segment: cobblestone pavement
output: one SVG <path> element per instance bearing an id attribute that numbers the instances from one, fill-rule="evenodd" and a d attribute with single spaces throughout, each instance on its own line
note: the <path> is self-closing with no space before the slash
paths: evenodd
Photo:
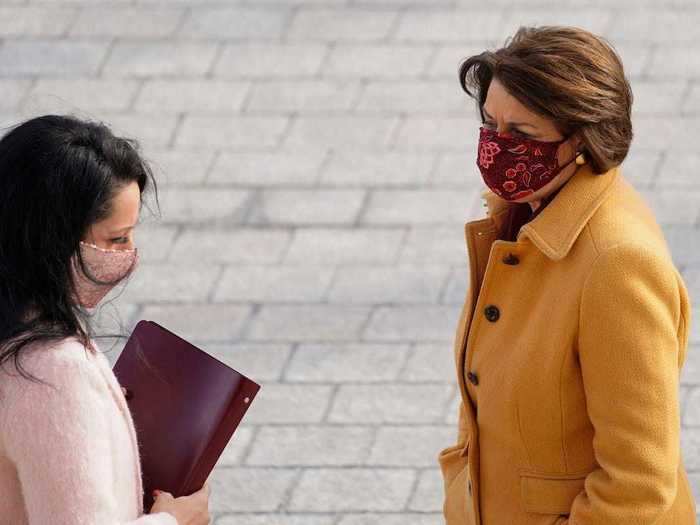
<path id="1" fill-rule="evenodd" d="M 442 487 L 435 454 L 456 437 L 457 394 L 450 347 L 467 279 L 463 223 L 484 214 L 477 194 L 482 184 L 474 163 L 477 124 L 475 107 L 458 88 L 456 70 L 462 57 L 499 44 L 521 24 L 576 24 L 609 37 L 622 56 L 635 93 L 635 141 L 623 172 L 650 199 L 695 302 L 700 301 L 700 176 L 700 82 L 700 2 L 693 0 L 462 1 L 452 0 L 361 0 L 139 1 L 133 0 L 1 1 L 0 10 L 0 125 L 44 112 L 70 112 L 107 121 L 118 131 L 139 138 L 161 182 L 161 219 L 146 215 L 137 237 L 144 257 L 140 270 L 114 303 L 127 326 L 144 317 L 164 323 L 264 384 L 260 396 L 214 471 L 211 508 L 217 525 L 430 525 L 440 523 Z M 683 455 L 700 502 L 700 332 L 696 321 L 682 379 Z M 118 345 L 109 354 L 113 363 L 119 352 Z"/>

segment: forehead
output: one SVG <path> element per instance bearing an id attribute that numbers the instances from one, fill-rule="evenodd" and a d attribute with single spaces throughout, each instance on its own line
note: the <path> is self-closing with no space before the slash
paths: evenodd
<path id="1" fill-rule="evenodd" d="M 551 124 L 550 120 L 532 111 L 523 104 L 515 97 L 508 92 L 501 82 L 494 78 L 491 82 L 488 90 L 487 95 L 483 108 L 484 112 L 494 118 L 508 122 L 526 122 L 535 125 L 543 125 Z"/>
<path id="2" fill-rule="evenodd" d="M 139 186 L 136 182 L 132 182 L 117 191 L 111 202 L 111 211 L 110 215 L 95 225 L 96 226 L 112 230 L 127 228 L 135 225 L 139 215 L 141 198 Z"/>

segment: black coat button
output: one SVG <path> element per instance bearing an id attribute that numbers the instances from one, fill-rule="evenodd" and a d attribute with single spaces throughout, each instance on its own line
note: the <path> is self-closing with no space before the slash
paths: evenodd
<path id="1" fill-rule="evenodd" d="M 478 385 L 479 382 L 477 374 L 474 373 L 470 371 L 471 372 L 468 372 L 467 376 L 470 382 L 475 385 Z"/>
<path id="2" fill-rule="evenodd" d="M 510 265 L 515 265 L 519 264 L 519 258 L 513 254 L 512 253 L 508 253 L 508 255 L 503 258 L 503 263 Z"/>
<path id="3" fill-rule="evenodd" d="M 500 311 L 497 307 L 493 305 L 490 305 L 485 308 L 484 313 L 487 319 L 491 322 L 495 322 L 499 319 L 500 315 Z"/>

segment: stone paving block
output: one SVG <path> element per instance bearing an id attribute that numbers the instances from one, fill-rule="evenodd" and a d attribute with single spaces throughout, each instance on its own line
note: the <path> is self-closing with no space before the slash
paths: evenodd
<path id="1" fill-rule="evenodd" d="M 156 148 L 161 149 L 169 143 L 176 127 L 177 121 L 175 115 L 151 114 L 121 113 L 111 113 L 102 112 L 98 119 L 104 122 L 118 135 L 137 140 L 143 152 Z"/>
<path id="2" fill-rule="evenodd" d="M 453 339 L 458 320 L 460 305 L 440 306 L 398 305 L 396 306 L 382 306 L 375 309 L 364 333 L 364 339 L 369 340 L 394 341 L 448 341 Z"/>
<path id="3" fill-rule="evenodd" d="M 447 412 L 447 416 L 443 422 L 446 424 L 452 425 L 454 432 L 453 437 L 446 443 L 451 444 L 456 443 L 458 436 L 458 424 L 460 407 L 462 400 L 457 386 L 455 389 L 455 394 L 451 400 L 449 408 Z M 457 377 L 453 374 L 453 380 L 456 386 Z"/>
<path id="4" fill-rule="evenodd" d="M 574 8 L 557 5 L 546 5 L 539 7 L 521 7 L 516 5 L 512 8 L 505 9 L 504 19 L 500 26 L 500 30 L 496 38 L 500 42 L 504 42 L 507 37 L 513 35 L 520 26 L 551 25 L 561 25 L 582 27 L 594 33 L 604 35 L 613 21 L 615 13 L 611 10 L 593 7 Z"/>
<path id="5" fill-rule="evenodd" d="M 224 363 L 246 375 L 258 383 L 278 381 L 281 377 L 282 373 L 291 353 L 291 345 L 285 344 L 243 343 L 236 343 L 216 344 L 206 343 L 206 351 Z"/>
<path id="6" fill-rule="evenodd" d="M 142 212 L 142 218 L 140 223 L 135 229 L 133 234 L 135 244 L 139 251 L 139 257 L 140 263 L 161 263 L 166 261 L 178 231 L 176 227 L 170 226 L 166 226 L 159 222 L 150 215 L 151 212 L 146 209 Z M 151 206 L 150 200 L 145 200 L 144 206 Z"/>
<path id="7" fill-rule="evenodd" d="M 376 41 L 387 37 L 395 22 L 397 14 L 394 10 L 376 9 L 369 10 L 345 9 L 302 8 L 295 15 L 287 34 L 288 38 L 295 40 L 361 41 Z"/>
<path id="8" fill-rule="evenodd" d="M 251 424 L 286 424 L 301 425 L 320 422 L 323 418 L 333 394 L 333 387 L 329 385 L 299 385 L 272 383 L 263 383 L 261 388 L 255 400 L 255 409 L 246 413 L 246 423 Z"/>
<path id="9" fill-rule="evenodd" d="M 464 234 L 464 224 L 452 227 L 438 226 L 417 226 L 410 229 L 400 256 L 400 263 L 423 263 L 446 264 L 461 266 L 467 264 L 467 249 Z"/>
<path id="10" fill-rule="evenodd" d="M 426 69 L 433 54 L 433 49 L 429 45 L 367 44 L 358 44 L 342 43 L 334 46 L 331 50 L 323 68 L 323 76 L 358 78 L 378 78 L 417 77 Z"/>
<path id="11" fill-rule="evenodd" d="M 173 34 L 183 18 L 185 11 L 182 7 L 176 8 L 162 6 L 148 7 L 122 6 L 115 7 L 102 6 L 86 7 L 82 9 L 71 27 L 70 34 L 74 36 L 136 38 L 163 38 Z"/>
<path id="12" fill-rule="evenodd" d="M 242 464 L 245 454 L 253 439 L 254 435 L 254 428 L 243 426 L 247 423 L 242 422 L 240 426 L 236 429 L 234 434 L 226 446 L 219 459 L 216 464 L 217 468 L 223 467 L 238 466 Z"/>
<path id="13" fill-rule="evenodd" d="M 0 49 L 0 76 L 27 76 L 32 75 L 73 77 L 77 75 L 95 75 L 108 50 L 108 42 L 100 40 L 44 40 L 40 39 L 12 40 L 3 40 Z"/>
<path id="14" fill-rule="evenodd" d="M 453 390 L 451 385 L 424 384 L 416 385 L 387 383 L 382 385 L 341 385 L 334 400 L 327 420 L 333 423 L 352 423 L 361 424 L 374 423 L 378 424 L 397 423 L 438 423 L 442 419 Z"/>
<path id="15" fill-rule="evenodd" d="M 76 15 L 76 8 L 59 8 L 51 6 L 19 6 L 15 7 L 1 6 L 0 11 L 0 38 L 24 37 L 56 37 L 65 35 Z"/>
<path id="16" fill-rule="evenodd" d="M 643 189 L 651 187 L 659 180 L 666 170 L 664 167 L 665 160 L 659 151 L 643 151 L 635 150 L 628 155 L 621 165 L 621 171 L 624 177 L 634 186 L 639 189 Z"/>
<path id="17" fill-rule="evenodd" d="M 647 189 L 640 192 L 645 197 L 647 202 L 651 207 L 656 219 L 659 224 L 666 225 L 677 225 L 696 224 L 700 213 L 700 203 L 698 203 L 697 195 L 680 189 L 657 189 L 649 190 Z"/>
<path id="18" fill-rule="evenodd" d="M 461 92 L 456 86 L 444 81 L 384 80 L 380 81 L 370 81 L 363 92 L 356 110 L 363 113 L 371 113 L 376 112 L 389 114 L 399 112 L 409 115 L 460 112 L 465 108 L 465 98 Z"/>
<path id="19" fill-rule="evenodd" d="M 428 69 L 428 75 L 431 77 L 439 77 L 464 98 L 465 104 L 469 103 L 469 100 L 459 84 L 458 77 L 459 67 L 464 60 L 471 56 L 479 54 L 488 49 L 494 49 L 501 46 L 492 40 L 485 40 L 477 42 L 466 42 L 458 44 L 440 44 L 436 53 Z"/>
<path id="20" fill-rule="evenodd" d="M 664 156 L 660 167 L 658 176 L 655 180 L 657 187 L 681 187 L 688 190 L 697 189 L 700 185 L 700 179 L 694 175 L 700 167 L 700 154 L 692 152 L 676 152 Z"/>
<path id="21" fill-rule="evenodd" d="M 214 284 L 222 271 L 214 265 L 195 267 L 178 263 L 148 263 L 144 262 L 139 264 L 138 269 L 129 278 L 123 296 L 128 301 L 141 303 L 145 302 L 206 301 Z M 178 279 L 173 279 L 173 275 L 177 275 Z"/>
<path id="22" fill-rule="evenodd" d="M 270 468 L 249 468 L 236 466 L 232 468 L 226 467 L 215 468 L 210 477 L 211 493 L 209 503 L 210 512 L 229 512 L 233 511 L 246 512 L 275 511 L 282 505 L 297 476 L 296 471 Z"/>
<path id="23" fill-rule="evenodd" d="M 396 511 L 404 508 L 416 475 L 412 470 L 367 469 L 332 469 L 324 468 L 315 470 L 305 470 L 293 492 L 289 505 L 290 510 L 307 510 L 320 512 L 355 511 L 363 510 L 376 511 Z"/>
<path id="24" fill-rule="evenodd" d="M 128 110 L 139 86 L 136 80 L 107 80 L 87 78 L 41 78 L 32 86 L 23 105 L 38 113 L 48 113 L 81 111 L 86 112 L 116 112 Z"/>
<path id="25" fill-rule="evenodd" d="M 369 309 L 364 307 L 346 306 L 334 306 L 315 304 L 310 304 L 295 306 L 267 304 L 262 307 L 252 322 L 247 337 L 252 340 L 285 341 L 341 341 L 356 340 L 369 315 Z"/>
<path id="26" fill-rule="evenodd" d="M 175 142 L 177 147 L 187 147 L 203 149 L 210 148 L 240 148 L 267 149 L 277 145 L 288 125 L 288 118 L 280 116 L 232 116 L 226 117 L 216 116 L 186 115 L 183 123 Z"/>
<path id="27" fill-rule="evenodd" d="M 158 185 L 166 188 L 183 185 L 201 185 L 205 179 L 215 156 L 213 152 L 173 150 L 162 149 L 150 149 L 143 155 L 152 169 Z"/>
<path id="28" fill-rule="evenodd" d="M 498 37 L 504 20 L 502 12 L 498 10 L 426 10 L 417 9 L 404 11 L 394 38 L 399 41 L 422 42 L 464 42 L 489 40 Z"/>
<path id="29" fill-rule="evenodd" d="M 328 296 L 329 301 L 340 303 L 436 303 L 447 278 L 450 268 L 443 266 L 431 266 L 348 266 L 339 268 Z"/>
<path id="30" fill-rule="evenodd" d="M 298 466 L 350 466 L 361 464 L 371 445 L 374 434 L 373 428 L 368 426 L 320 426 L 297 425 L 293 426 L 266 426 L 261 429 L 246 461 L 246 465 L 283 467 Z"/>
<path id="31" fill-rule="evenodd" d="M 686 44 L 672 44 L 659 45 L 654 48 L 648 69 L 649 76 L 653 78 L 688 78 L 700 76 L 700 57 L 691 47 Z"/>
<path id="32" fill-rule="evenodd" d="M 347 151 L 341 149 L 334 150 L 320 177 L 320 183 L 327 186 L 380 187 L 423 186 L 428 180 L 436 157 L 429 153 L 393 153 L 389 152 L 373 153 L 358 151 Z"/>
<path id="33" fill-rule="evenodd" d="M 396 134 L 394 143 L 397 148 L 424 151 L 461 151 L 469 147 L 477 133 L 479 124 L 471 109 L 471 103 L 465 99 L 465 117 L 447 117 L 439 118 L 419 116 L 405 118 Z"/>
<path id="34" fill-rule="evenodd" d="M 408 507 L 411 510 L 422 512 L 441 512 L 443 507 L 444 497 L 443 478 L 439 467 L 421 471 L 416 490 Z"/>
<path id="35" fill-rule="evenodd" d="M 0 91 L 4 94 L 0 99 L 0 110 L 4 111 L 11 110 L 18 110 L 22 101 L 28 94 L 32 85 L 32 81 L 29 79 L 8 79 L 0 79 Z"/>
<path id="36" fill-rule="evenodd" d="M 269 189 L 262 192 L 250 217 L 250 222 L 256 224 L 303 225 L 312 225 L 353 224 L 359 215 L 365 199 L 365 192 L 360 190 L 275 190 Z"/>
<path id="37" fill-rule="evenodd" d="M 126 76 L 141 77 L 164 76 L 197 76 L 205 74 L 210 68 L 216 55 L 217 44 L 208 42 L 199 42 L 137 41 L 123 40 L 115 44 L 103 69 L 103 73 L 107 76 Z"/>
<path id="38" fill-rule="evenodd" d="M 477 155 L 475 148 L 467 147 L 464 151 L 456 152 L 445 152 L 439 155 L 439 159 L 436 168 L 430 181 L 432 186 L 439 188 L 454 188 L 454 190 L 464 192 L 465 189 L 475 189 L 478 193 L 486 187 L 476 164 Z M 476 137 L 479 128 L 475 127 L 471 131 Z"/>
<path id="39" fill-rule="evenodd" d="M 195 80 L 191 79 L 179 80 L 163 80 L 158 79 L 147 81 L 141 90 L 135 104 L 136 111 L 147 111 L 214 113 L 218 114 L 239 112 L 250 89 L 250 83 L 237 81 Z"/>
<path id="40" fill-rule="evenodd" d="M 213 301 L 287 302 L 318 302 L 324 297 L 333 277 L 334 269 L 329 267 L 309 266 L 228 266 L 215 288 Z"/>
<path id="41" fill-rule="evenodd" d="M 194 304 L 172 304 L 150 305 L 145 306 L 139 315 L 139 319 L 151 320 L 163 325 L 184 338 L 190 340 L 197 340 L 201 342 L 234 340 L 240 338 L 243 329 L 252 314 L 252 308 L 247 305 L 232 305 L 192 303 Z"/>
<path id="42" fill-rule="evenodd" d="M 185 21 L 179 34 L 185 38 L 224 39 L 275 39 L 281 36 L 290 15 L 289 11 L 281 8 L 235 7 L 221 5 L 217 6 L 202 6 L 192 11 Z"/>
<path id="43" fill-rule="evenodd" d="M 469 272 L 468 268 L 461 268 L 459 267 L 454 269 L 445 288 L 441 301 L 442 302 L 448 304 L 462 304 L 464 303 L 469 282 Z"/>
<path id="44" fill-rule="evenodd" d="M 444 525 L 444 517 L 441 511 L 440 513 L 415 513 L 393 514 L 388 513 L 376 514 L 367 513 L 359 514 L 345 514 L 340 520 L 339 525 Z"/>
<path id="45" fill-rule="evenodd" d="M 454 431 L 453 426 L 390 426 L 380 427 L 366 463 L 369 466 L 424 467 L 438 467 L 437 453 L 448 443 L 453 439 Z"/>
<path id="46" fill-rule="evenodd" d="M 633 110 L 633 118 L 638 115 L 663 115 L 668 118 L 672 115 L 679 115 L 682 109 L 686 107 L 683 103 L 684 95 L 688 89 L 687 83 L 681 80 L 667 80 L 656 79 L 652 80 L 633 80 L 631 84 L 634 100 L 632 108 Z"/>
<path id="47" fill-rule="evenodd" d="M 397 124 L 397 119 L 393 117 L 363 117 L 329 116 L 320 117 L 312 116 L 303 116 L 295 120 L 284 143 L 285 148 L 302 147 L 308 148 L 331 147 L 346 148 L 350 147 L 367 148 L 387 145 Z"/>
<path id="48" fill-rule="evenodd" d="M 297 230 L 289 250 L 284 261 L 291 264 L 342 264 L 377 263 L 389 263 L 395 261 L 405 233 L 402 229 L 357 228 L 353 229 L 309 228 Z"/>
<path id="49" fill-rule="evenodd" d="M 285 230 L 263 229 L 251 229 L 237 228 L 231 231 L 213 230 L 185 230 L 176 240 L 171 255 L 172 261 L 207 262 L 236 263 L 274 263 L 279 261 L 285 252 L 290 241 L 291 234 Z"/>
<path id="50" fill-rule="evenodd" d="M 375 190 L 370 193 L 368 202 L 360 223 L 365 224 L 395 225 L 408 224 L 449 224 L 462 225 L 470 219 L 474 201 L 480 198 L 476 190 L 469 191 L 437 190 L 416 189 L 418 190 Z"/>
<path id="51" fill-rule="evenodd" d="M 688 345 L 686 359 L 681 374 L 681 384 L 694 385 L 700 386 L 700 347 L 697 343 L 693 342 Z M 691 324 L 695 322 L 694 318 Z"/>
<path id="52" fill-rule="evenodd" d="M 700 264 L 700 250 L 697 249 L 700 244 L 700 228 L 692 225 L 662 224 L 664 235 L 670 247 L 672 256 L 675 264 L 681 267 Z"/>
<path id="53" fill-rule="evenodd" d="M 285 77 L 307 77 L 315 75 L 319 70 L 327 52 L 326 44 L 299 44 L 267 42 L 263 43 L 249 42 L 239 42 L 227 44 L 215 66 L 215 74 L 220 77 L 276 78 Z"/>
<path id="54" fill-rule="evenodd" d="M 396 380 L 408 355 L 408 345 L 402 344 L 354 344 L 301 344 L 295 350 L 285 373 L 285 380 L 292 382 L 331 382 L 335 383 L 358 382 L 380 382 Z"/>
<path id="55" fill-rule="evenodd" d="M 681 435 L 681 446 L 684 465 L 687 470 L 692 471 L 700 470 L 700 428 L 683 428 Z"/>
<path id="56" fill-rule="evenodd" d="M 692 388 L 687 395 L 685 399 L 685 406 L 683 424 L 687 427 L 700 427 L 700 388 Z"/>
<path id="57" fill-rule="evenodd" d="M 443 343 L 419 343 L 413 348 L 406 365 L 402 372 L 400 379 L 404 381 L 408 381 L 423 382 L 428 381 L 452 383 L 456 380 L 456 374 L 453 347 L 451 342 Z"/>
<path id="58" fill-rule="evenodd" d="M 222 185 L 226 184 L 235 185 L 263 187 L 297 186 L 304 187 L 315 185 L 319 176 L 319 170 L 326 156 L 325 151 L 276 151 L 272 153 L 221 152 L 217 157 L 206 182 L 211 185 Z"/>
<path id="59" fill-rule="evenodd" d="M 287 514 L 235 514 L 233 515 L 224 515 L 216 520 L 215 525 L 335 525 L 335 517 L 331 515 Z"/>
<path id="60" fill-rule="evenodd" d="M 233 189 L 190 188 L 167 187 L 159 191 L 159 196 L 163 217 L 163 223 L 172 224 L 184 224 L 191 225 L 212 223 L 217 224 L 233 224 L 242 223 L 252 203 L 252 193 L 246 190 Z"/>
<path id="61" fill-rule="evenodd" d="M 256 82 L 246 105 L 246 111 L 258 113 L 279 113 L 291 112 L 314 113 L 344 112 L 350 110 L 358 97 L 361 87 L 359 83 L 354 81 L 322 80 L 284 80 L 279 81 Z"/>
<path id="62" fill-rule="evenodd" d="M 660 42 L 664 45 L 675 42 L 690 42 L 700 40 L 700 31 L 696 22 L 697 11 L 662 9 L 645 7 L 641 9 L 626 10 L 618 13 L 608 33 L 609 37 L 616 41 Z"/>

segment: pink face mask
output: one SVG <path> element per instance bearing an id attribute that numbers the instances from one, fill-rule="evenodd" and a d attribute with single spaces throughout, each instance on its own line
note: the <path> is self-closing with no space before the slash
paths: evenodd
<path id="1" fill-rule="evenodd" d="M 75 254 L 71 262 L 71 269 L 76 288 L 77 300 L 83 307 L 94 308 L 107 293 L 122 280 L 132 273 L 138 263 L 138 254 L 137 249 L 121 250 L 108 250 L 80 241 L 80 253 L 85 266 L 85 272 L 83 272 Z"/>
<path id="2" fill-rule="evenodd" d="M 576 156 L 562 166 L 558 166 L 557 149 L 567 138 L 551 142 L 512 137 L 502 137 L 497 131 L 488 129 L 482 126 L 480 130 L 477 163 L 485 183 L 491 190 L 502 198 L 511 201 L 527 196 L 542 188 L 567 166 L 576 159 Z"/>

